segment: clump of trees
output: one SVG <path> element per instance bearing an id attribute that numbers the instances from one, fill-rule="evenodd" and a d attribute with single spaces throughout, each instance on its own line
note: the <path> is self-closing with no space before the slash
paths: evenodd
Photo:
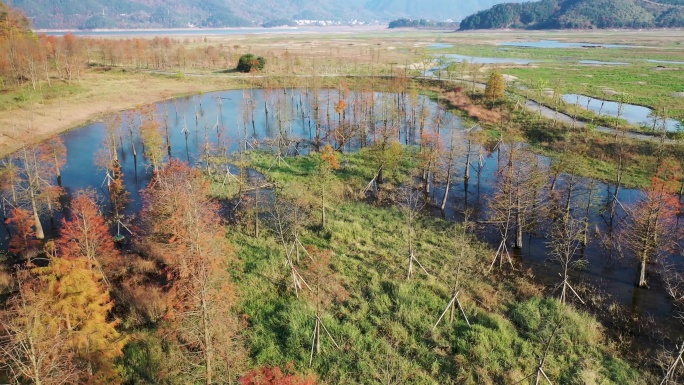
<path id="1" fill-rule="evenodd" d="M 108 384 L 117 379 L 118 375 L 116 361 L 122 354 L 122 348 L 128 340 L 116 329 L 120 321 L 112 313 L 114 303 L 110 294 L 110 284 L 105 275 L 106 267 L 115 260 L 121 258 L 96 207 L 92 195 L 85 193 L 79 195 L 73 200 L 71 218 L 62 221 L 62 237 L 45 245 L 42 254 L 48 262 L 31 260 L 20 265 L 13 275 L 15 290 L 0 314 L 0 363 L 16 383 L 30 382 L 38 384 L 77 383 Z M 31 216 L 22 215 L 28 227 L 22 231 L 31 233 Z M 17 231 L 14 236 L 23 238 L 27 235 Z"/>
<path id="2" fill-rule="evenodd" d="M 433 21 L 431 20 L 421 19 L 417 20 L 404 18 L 400 19 L 394 20 L 389 23 L 388 28 L 392 29 L 397 28 L 421 28 L 425 29 L 434 28 L 458 28 L 458 23 L 454 22 Z"/>
<path id="3" fill-rule="evenodd" d="M 245 73 L 260 71 L 264 69 L 266 62 L 265 58 L 261 56 L 256 56 L 250 53 L 241 56 L 238 61 L 237 68 L 236 66 L 237 71 Z"/>

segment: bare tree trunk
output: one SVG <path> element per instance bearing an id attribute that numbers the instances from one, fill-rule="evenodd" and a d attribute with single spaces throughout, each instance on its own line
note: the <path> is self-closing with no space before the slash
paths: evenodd
<path id="1" fill-rule="evenodd" d="M 646 275 L 646 271 L 647 259 L 645 255 L 642 255 L 640 260 L 639 275 L 638 279 L 637 286 L 642 288 L 647 287 Z"/>
<path id="2" fill-rule="evenodd" d="M 441 210 L 444 211 L 447 201 L 450 188 L 451 181 L 452 175 L 452 168 L 451 163 L 448 168 L 447 174 L 447 178 L 445 184 L 445 190 L 441 205 Z"/>
<path id="3" fill-rule="evenodd" d="M 210 326 L 210 322 L 208 318 L 208 312 L 205 293 L 202 290 L 201 298 L 203 331 L 204 343 L 205 373 L 205 384 L 208 385 L 212 384 L 213 370 L 212 366 L 213 354 L 213 348 L 211 339 Z"/>
<path id="4" fill-rule="evenodd" d="M 325 205 L 325 201 L 324 190 L 322 190 L 321 199 L 322 210 L 321 213 L 321 225 L 322 229 L 325 229 L 326 227 L 326 218 Z"/>
<path id="5" fill-rule="evenodd" d="M 36 174 L 37 170 L 31 166 L 28 157 L 27 149 L 24 147 L 24 164 L 25 170 L 27 174 L 28 180 L 28 191 L 34 218 L 34 223 L 36 238 L 40 240 L 44 239 L 44 232 L 41 224 L 40 219 L 38 212 L 36 192 L 35 190 L 38 176 Z M 38 164 L 33 163 L 35 167 Z"/>
<path id="6" fill-rule="evenodd" d="M 465 166 L 464 178 L 467 182 L 468 181 L 470 177 L 471 153 L 471 142 L 472 141 L 468 140 L 467 145 L 467 152 Z"/>
<path id="7" fill-rule="evenodd" d="M 521 209 L 520 195 L 519 188 L 517 188 L 518 191 L 516 195 L 516 207 L 517 205 L 516 214 L 516 231 L 515 248 L 519 249 L 523 249 L 523 216 L 521 212 L 522 208 Z"/>

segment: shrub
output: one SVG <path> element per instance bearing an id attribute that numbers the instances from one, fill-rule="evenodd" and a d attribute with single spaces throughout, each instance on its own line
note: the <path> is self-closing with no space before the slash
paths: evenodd
<path id="1" fill-rule="evenodd" d="M 237 71 L 247 73 L 261 70 L 265 67 L 266 62 L 264 58 L 260 56 L 256 56 L 250 53 L 251 54 L 242 55 L 239 59 L 237 66 Z"/>

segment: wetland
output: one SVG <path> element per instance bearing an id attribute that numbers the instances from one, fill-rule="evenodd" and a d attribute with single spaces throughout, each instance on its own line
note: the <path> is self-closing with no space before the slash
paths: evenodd
<path id="1" fill-rule="evenodd" d="M 664 221 L 645 268 L 648 287 L 636 287 L 641 267 L 631 234 L 637 234 L 639 211 L 650 202 L 665 202 L 673 208 L 681 198 L 680 144 L 676 141 L 648 141 L 557 119 L 520 106 L 541 89 L 553 89 L 569 105 L 577 102 L 583 113 L 568 108 L 566 117 L 612 120 L 611 103 L 620 102 L 620 117 L 636 125 L 652 126 L 651 111 L 665 108 L 667 130 L 675 129 L 683 114 L 676 71 L 652 71 L 640 56 L 675 62 L 684 58 L 670 32 L 584 34 L 494 33 L 488 36 L 434 31 L 364 31 L 354 34 L 331 32 L 325 35 L 285 34 L 219 36 L 173 41 L 191 53 L 186 60 L 151 61 L 133 56 L 109 56 L 104 48 L 117 39 L 91 42 L 102 54 L 89 57 L 79 80 L 53 78 L 10 88 L 0 99 L 6 157 L 2 162 L 3 213 L 8 221 L 0 230 L 7 283 L 18 277 L 13 269 L 60 278 L 64 270 L 49 270 L 63 258 L 77 262 L 74 219 L 83 217 L 83 188 L 88 190 L 116 250 L 95 254 L 90 270 L 117 305 L 106 312 L 121 335 L 129 336 L 111 361 L 121 382 L 138 383 L 148 377 L 181 384 L 205 376 L 208 359 L 198 339 L 195 302 L 181 294 L 194 288 L 186 278 L 210 278 L 212 314 L 223 317 L 204 331 L 225 342 L 218 354 L 236 366 L 216 366 L 217 376 L 230 381 L 273 367 L 323 383 L 367 383 L 385 381 L 432 383 L 516 382 L 537 365 L 537 352 L 550 351 L 546 371 L 561 383 L 580 383 L 594 377 L 608 383 L 658 383 L 674 348 L 684 336 L 680 319 L 682 263 L 679 212 L 662 209 Z M 465 62 L 457 68 L 443 67 L 440 79 L 420 78 L 426 48 Z M 30 210 L 34 192 L 45 239 L 18 247 L 17 239 L 34 240 L 33 226 L 19 226 L 17 209 Z M 267 58 L 264 71 L 245 75 L 225 71 L 245 49 Z M 508 96 L 489 101 L 483 91 L 492 71 L 509 75 Z M 631 64 L 627 66 L 578 66 L 581 60 Z M 165 42 L 149 39 L 148 53 L 163 52 Z M 125 98 L 137 88 L 147 88 L 134 105 Z M 91 357 L 74 347 L 74 362 L 90 362 Z M 500 51 L 500 44 L 515 40 L 524 45 Z M 563 238 L 573 253 L 559 253 Z M 20 289 L 9 283 L 6 297 Z M 498 59 L 475 62 L 473 57 Z"/>

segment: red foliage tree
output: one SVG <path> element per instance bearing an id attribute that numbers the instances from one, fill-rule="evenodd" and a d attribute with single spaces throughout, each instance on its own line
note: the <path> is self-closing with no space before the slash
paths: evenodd
<path id="1" fill-rule="evenodd" d="M 104 267 L 120 256 L 115 246 L 107 224 L 102 216 L 92 194 L 85 192 L 79 192 L 71 203 L 71 220 L 62 219 L 61 236 L 56 242 L 60 255 L 66 258 L 77 258 L 82 257 L 87 258 L 100 273 L 105 276 Z"/>
<path id="2" fill-rule="evenodd" d="M 35 253 L 40 245 L 40 241 L 36 239 L 35 235 L 33 215 L 26 210 L 20 208 L 16 208 L 11 211 L 11 216 L 6 222 L 8 225 L 13 226 L 14 230 L 10 240 L 9 249 L 10 252 L 17 255 L 29 256 Z"/>
<path id="3" fill-rule="evenodd" d="M 679 211 L 680 205 L 679 200 L 669 191 L 667 182 L 654 176 L 651 186 L 645 192 L 644 196 L 632 207 L 627 209 L 629 216 L 627 224 L 620 232 L 620 237 L 626 247 L 639 262 L 639 271 L 636 284 L 640 287 L 647 287 L 646 273 L 647 265 L 652 259 L 656 258 L 669 251 L 676 242 L 676 216 Z"/>
<path id="4" fill-rule="evenodd" d="M 305 377 L 294 373 L 292 373 L 292 365 L 287 365 L 284 370 L 279 367 L 270 367 L 266 366 L 254 369 L 245 374 L 239 381 L 240 385 L 315 385 L 316 381 L 315 377 L 311 375 Z"/>
<path id="5" fill-rule="evenodd" d="M 57 136 L 44 142 L 39 145 L 40 153 L 39 159 L 46 167 L 49 175 L 55 175 L 59 184 L 61 185 L 61 169 L 66 162 L 66 148 L 61 138 Z"/>

